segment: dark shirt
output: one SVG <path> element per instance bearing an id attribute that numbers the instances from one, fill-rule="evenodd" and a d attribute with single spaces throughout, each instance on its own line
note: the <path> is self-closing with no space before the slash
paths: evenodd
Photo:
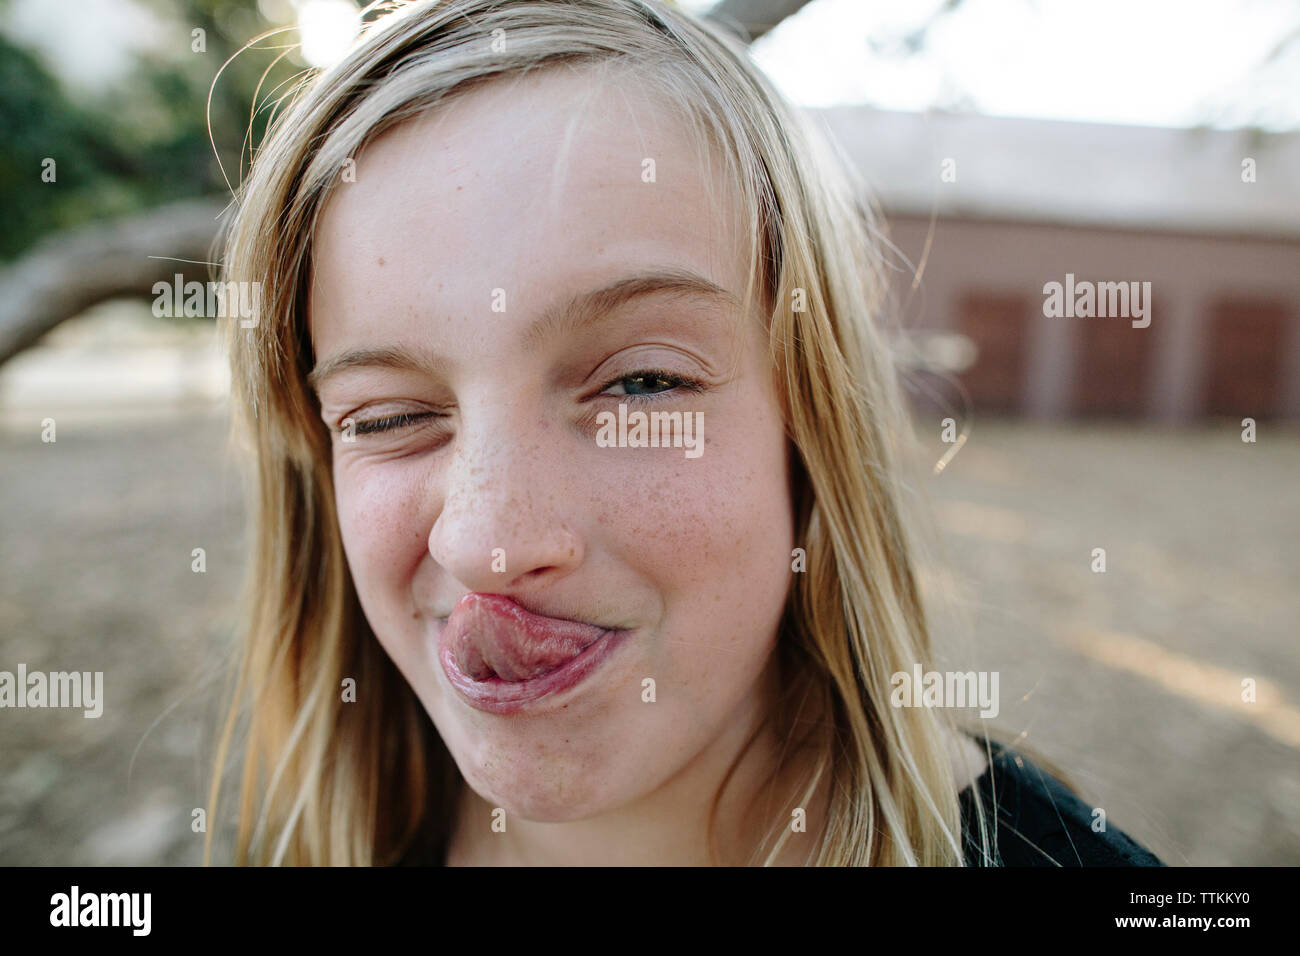
<path id="1" fill-rule="evenodd" d="M 960 793 L 966 861 L 969 866 L 1164 866 L 1156 856 L 1107 821 L 1104 832 L 1093 831 L 1093 809 L 1062 783 L 1018 753 L 990 742 L 993 759 L 983 774 Z M 994 859 L 993 863 L 983 859 L 972 788 L 978 784 Z M 992 824 L 996 799 L 996 844 Z"/>

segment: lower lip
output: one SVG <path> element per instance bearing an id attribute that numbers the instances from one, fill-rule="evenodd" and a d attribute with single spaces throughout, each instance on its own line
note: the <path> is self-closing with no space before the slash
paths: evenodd
<path id="1" fill-rule="evenodd" d="M 450 648 L 442 647 L 438 657 L 449 681 L 471 707 L 487 712 L 502 715 L 514 714 L 545 698 L 552 698 L 580 684 L 597 669 L 622 641 L 628 631 L 610 630 L 570 660 L 545 674 L 524 681 L 512 682 L 496 677 L 477 682 L 461 671 Z"/>

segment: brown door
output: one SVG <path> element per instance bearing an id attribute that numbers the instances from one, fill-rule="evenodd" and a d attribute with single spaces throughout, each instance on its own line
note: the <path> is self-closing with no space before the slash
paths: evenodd
<path id="1" fill-rule="evenodd" d="M 974 364 L 961 375 L 961 381 L 970 394 L 974 409 L 1018 414 L 1022 409 L 1031 304 L 1028 297 L 1014 293 L 971 292 L 962 297 L 959 304 L 959 330 L 973 341 L 977 350 Z"/>
<path id="2" fill-rule="evenodd" d="M 1153 342 L 1162 332 L 1160 303 L 1154 300 L 1150 305 L 1151 324 L 1144 328 L 1133 328 L 1131 319 L 1120 317 L 1083 317 L 1060 320 L 1077 323 L 1074 351 L 1074 411 L 1081 415 L 1139 417 L 1147 413 L 1151 386 Z"/>
<path id="3" fill-rule="evenodd" d="M 1223 299 L 1211 305 L 1205 380 L 1205 414 L 1260 418 L 1277 415 L 1281 400 L 1281 365 L 1290 315 L 1285 302 L 1238 299 Z"/>

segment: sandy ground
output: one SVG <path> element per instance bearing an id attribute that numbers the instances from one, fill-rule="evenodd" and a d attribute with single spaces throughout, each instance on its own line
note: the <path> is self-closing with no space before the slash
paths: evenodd
<path id="1" fill-rule="evenodd" d="M 998 671 L 1002 710 L 993 722 L 1064 764 L 1095 806 L 1171 864 L 1300 864 L 1300 656 L 1297 651 L 1300 568 L 1300 436 L 1263 426 L 1257 444 L 1243 444 L 1233 423 L 1174 433 L 1131 426 L 1057 427 L 980 423 L 951 466 L 928 481 L 954 574 L 957 622 L 943 625 L 944 667 Z M 0 864 L 194 864 L 201 859 L 201 836 L 190 831 L 191 810 L 206 803 L 210 730 L 218 714 L 213 676 L 226 651 L 241 571 L 243 522 L 239 477 L 224 456 L 224 423 L 211 413 L 114 422 L 70 412 L 59 417 L 56 444 L 41 443 L 39 417 L 0 438 L 0 669 L 104 671 L 107 704 L 99 720 L 66 710 L 0 710 Z M 1257 701 L 1241 702 L 1241 679 L 1256 680 Z M 192 572 L 192 550 L 205 548 L 206 572 Z M 1106 550 L 1106 573 L 1092 571 L 1094 547 Z"/>

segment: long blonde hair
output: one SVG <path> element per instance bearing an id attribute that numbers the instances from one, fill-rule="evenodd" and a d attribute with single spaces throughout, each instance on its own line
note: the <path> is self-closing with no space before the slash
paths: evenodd
<path id="1" fill-rule="evenodd" d="M 822 143 L 751 64 L 740 42 L 668 5 L 647 0 L 448 0 L 400 6 L 371 23 L 344 60 L 296 89 L 272 126 L 241 191 L 224 253 L 224 280 L 262 283 L 255 326 L 229 325 L 235 434 L 251 456 L 251 535 L 242 654 L 216 759 L 210 804 L 213 821 L 235 729 L 248 718 L 234 860 L 241 863 L 386 864 L 440 860 L 461 778 L 428 715 L 369 629 L 349 576 L 334 508 L 329 439 L 306 381 L 313 359 L 305 312 L 315 223 L 346 162 L 383 131 L 485 82 L 561 65 L 630 71 L 722 156 L 750 224 L 751 304 L 761 302 L 790 440 L 796 541 L 806 554 L 806 571 L 794 575 L 778 642 L 782 697 L 768 719 L 792 752 L 815 754 L 803 793 L 790 796 L 790 807 L 829 783 L 829 806 L 811 862 L 823 865 L 962 864 L 961 818 L 948 741 L 952 724 L 943 711 L 889 705 L 891 675 L 931 661 L 930 638 L 918 580 L 905 474 L 910 428 L 880 320 L 884 299 L 874 213 Z M 789 832 L 788 811 L 760 844 L 771 863 Z M 367 691 L 341 705 L 340 684 L 349 676 Z"/>

